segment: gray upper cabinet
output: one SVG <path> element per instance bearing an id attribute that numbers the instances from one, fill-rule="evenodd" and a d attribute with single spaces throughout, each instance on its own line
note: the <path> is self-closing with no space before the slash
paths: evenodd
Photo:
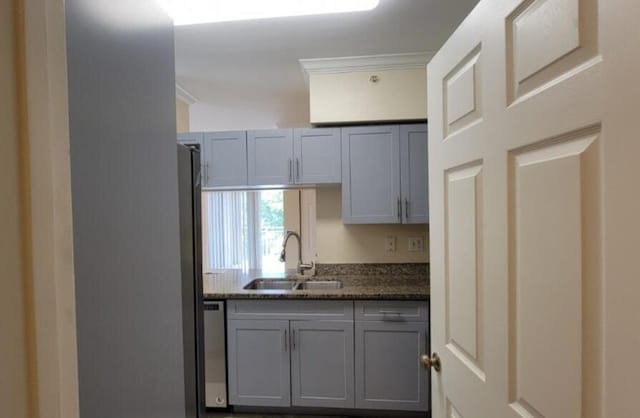
<path id="1" fill-rule="evenodd" d="M 363 127 L 351 127 L 342 129 L 342 210 L 343 224 L 399 223 L 401 219 L 400 172 L 400 151 L 399 126 L 365 126 Z"/>
<path id="2" fill-rule="evenodd" d="M 427 411 L 429 407 L 429 378 L 427 370 L 420 365 L 420 356 L 428 352 L 428 322 L 361 321 L 355 321 L 355 343 L 356 409 L 375 409 L 415 411 Z"/>
<path id="3" fill-rule="evenodd" d="M 296 406 L 315 407 L 354 408 L 354 330 L 352 321 L 292 321 L 290 325 L 291 329 L 291 375 L 292 405 Z"/>
<path id="4" fill-rule="evenodd" d="M 283 320 L 228 320 L 227 325 L 227 333 L 229 384 L 229 396 L 230 404 L 239 405 L 285 407 L 290 406 L 290 358 L 289 321 Z"/>
<path id="5" fill-rule="evenodd" d="M 246 186 L 248 182 L 247 159 L 247 139 L 245 131 L 229 131 L 227 132 L 212 132 L 204 133 L 203 141 L 204 147 L 204 162 L 203 166 L 204 180 L 204 187 L 212 188 Z"/>
<path id="6" fill-rule="evenodd" d="M 427 124 L 416 124 L 412 125 L 390 125 L 342 128 L 342 206 L 343 224 L 428 223 L 428 172 L 427 149 Z"/>
<path id="7" fill-rule="evenodd" d="M 294 180 L 293 141 L 293 129 L 277 129 L 273 130 L 247 131 L 247 137 L 248 177 L 249 185 L 284 185 L 293 184 Z"/>
<path id="8" fill-rule="evenodd" d="M 412 125 L 400 125 L 401 172 L 401 188 L 403 212 L 402 217 L 403 223 L 413 224 L 418 223 L 420 224 L 429 222 L 428 202 L 428 133 L 426 124 L 416 124 Z"/>
<path id="9" fill-rule="evenodd" d="M 294 129 L 294 180 L 296 184 L 308 184 L 341 183 L 341 149 L 340 128 L 310 128 L 306 129 Z"/>

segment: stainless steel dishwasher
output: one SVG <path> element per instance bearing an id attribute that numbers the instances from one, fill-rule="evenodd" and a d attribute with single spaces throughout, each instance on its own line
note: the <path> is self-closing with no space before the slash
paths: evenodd
<path id="1" fill-rule="evenodd" d="M 225 318 L 223 301 L 204 301 L 204 344 L 205 356 L 204 360 L 205 366 L 205 399 L 206 407 L 211 408 L 223 408 L 227 406 L 226 360 Z"/>

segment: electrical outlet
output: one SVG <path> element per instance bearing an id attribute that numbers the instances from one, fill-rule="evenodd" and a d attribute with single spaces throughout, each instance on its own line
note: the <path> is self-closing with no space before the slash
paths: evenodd
<path id="1" fill-rule="evenodd" d="M 394 236 L 387 236 L 385 240 L 385 248 L 387 252 L 395 252 L 396 250 L 396 237 Z"/>
<path id="2" fill-rule="evenodd" d="M 408 251 L 411 252 L 420 252 L 424 251 L 424 237 L 409 237 L 408 240 Z"/>

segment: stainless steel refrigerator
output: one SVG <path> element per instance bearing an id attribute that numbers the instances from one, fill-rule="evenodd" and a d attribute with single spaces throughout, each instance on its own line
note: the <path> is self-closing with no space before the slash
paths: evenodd
<path id="1" fill-rule="evenodd" d="M 204 389 L 205 385 L 204 372 L 204 343 L 199 336 L 204 336 L 202 256 L 201 217 L 201 182 L 200 151 L 197 147 L 190 147 L 178 144 L 178 173 L 180 225 L 183 335 L 186 418 L 206 418 L 206 413 Z"/>

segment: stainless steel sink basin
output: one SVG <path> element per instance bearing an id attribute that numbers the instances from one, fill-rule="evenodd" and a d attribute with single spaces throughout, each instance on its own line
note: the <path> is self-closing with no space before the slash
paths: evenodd
<path id="1" fill-rule="evenodd" d="M 343 283 L 338 280 L 329 280 L 327 281 L 304 281 L 297 284 L 296 290 L 325 290 L 340 289 L 343 287 Z"/>
<path id="2" fill-rule="evenodd" d="M 253 280 L 244 287 L 245 290 L 293 290 L 297 283 L 297 280 L 281 279 L 270 279 L 258 278 Z"/>

